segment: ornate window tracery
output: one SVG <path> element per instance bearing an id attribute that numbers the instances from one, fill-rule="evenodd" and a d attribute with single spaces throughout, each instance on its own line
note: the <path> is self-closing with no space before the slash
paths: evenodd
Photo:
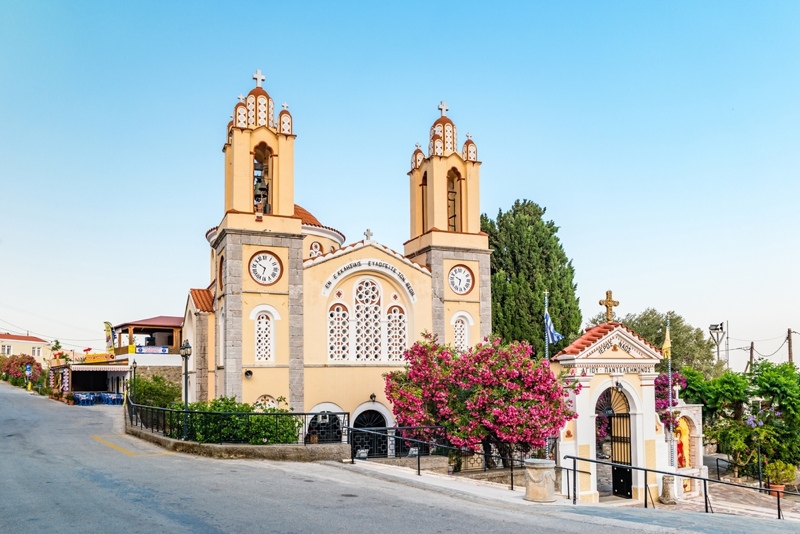
<path id="1" fill-rule="evenodd" d="M 272 318 L 268 312 L 261 312 L 256 316 L 255 333 L 255 362 L 263 362 L 272 360 L 273 348 L 273 333 L 274 331 Z"/>
<path id="2" fill-rule="evenodd" d="M 338 303 L 331 306 L 328 315 L 328 334 L 329 356 L 330 359 L 339 361 L 348 359 L 349 351 L 349 313 L 347 307 Z"/>
<path id="3" fill-rule="evenodd" d="M 403 359 L 403 354 L 406 349 L 407 331 L 407 322 L 404 310 L 399 306 L 392 306 L 388 312 L 388 333 L 387 331 L 388 359 L 391 361 L 399 361 Z"/>
<path id="4" fill-rule="evenodd" d="M 381 352 L 381 330 L 380 325 L 381 315 L 380 304 L 381 300 L 380 289 L 375 281 L 370 279 L 360 281 L 356 288 L 355 305 L 356 332 L 355 347 L 355 359 L 360 361 L 379 360 Z"/>
<path id="5" fill-rule="evenodd" d="M 467 350 L 468 346 L 468 326 L 464 317 L 459 317 L 454 322 L 454 344 L 457 349 L 461 351 Z"/>

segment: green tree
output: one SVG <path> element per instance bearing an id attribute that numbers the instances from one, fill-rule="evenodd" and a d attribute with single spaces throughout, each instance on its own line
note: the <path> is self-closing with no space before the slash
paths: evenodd
<path id="1" fill-rule="evenodd" d="M 626 326 L 655 346 L 661 348 L 664 342 L 666 328 L 667 314 L 670 319 L 670 333 L 672 348 L 672 370 L 678 370 L 688 366 L 702 373 L 704 377 L 709 378 L 721 375 L 725 363 L 716 361 L 714 342 L 708 338 L 702 329 L 693 327 L 686 322 L 683 317 L 672 311 L 663 314 L 653 308 L 649 308 L 640 313 L 630 313 L 621 318 L 613 318 Z M 589 320 L 589 324 L 594 325 L 600 324 L 606 321 L 605 313 L 601 312 Z M 658 366 L 658 370 L 663 373 L 667 372 L 667 363 L 664 359 Z"/>
<path id="2" fill-rule="evenodd" d="M 181 387 L 177 384 L 167 380 L 163 376 L 155 375 L 151 378 L 137 376 L 135 380 L 132 379 L 129 387 L 135 403 L 140 405 L 167 408 L 181 399 Z"/>
<path id="3" fill-rule="evenodd" d="M 496 219 L 491 219 L 485 214 L 481 216 L 481 230 L 488 234 L 489 245 L 493 252 L 491 256 L 492 319 L 494 334 L 502 338 L 528 342 L 540 356 L 544 353 L 544 292 L 549 291 L 549 310 L 555 329 L 565 336 L 565 340 L 550 349 L 554 352 L 579 335 L 582 320 L 574 280 L 574 268 L 567 256 L 557 236 L 558 227 L 554 223 L 543 219 L 546 210 L 529 200 L 517 200 L 508 212 L 499 211 Z"/>

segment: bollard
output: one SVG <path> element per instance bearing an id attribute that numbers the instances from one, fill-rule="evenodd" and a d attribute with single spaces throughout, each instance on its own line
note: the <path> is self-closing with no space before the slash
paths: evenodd
<path id="1" fill-rule="evenodd" d="M 524 497 L 525 500 L 536 502 L 555 502 L 555 463 L 553 460 L 535 459 L 526 459 L 524 462 L 526 470 L 526 493 Z"/>

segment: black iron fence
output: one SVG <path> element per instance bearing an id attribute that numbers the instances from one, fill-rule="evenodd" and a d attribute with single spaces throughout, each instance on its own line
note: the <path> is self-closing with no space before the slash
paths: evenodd
<path id="1" fill-rule="evenodd" d="M 577 461 L 583 461 L 644 472 L 645 486 L 644 507 L 648 509 L 648 497 L 653 508 L 655 508 L 655 501 L 650 491 L 648 477 L 649 473 L 674 476 L 678 478 L 686 478 L 702 482 L 705 505 L 705 513 L 714 513 L 710 500 L 708 489 L 708 482 L 716 484 L 742 488 L 761 493 L 767 493 L 776 498 L 777 519 L 784 519 L 781 507 L 781 499 L 787 495 L 791 495 L 800 497 L 800 493 L 751 486 L 680 473 L 670 472 L 592 459 L 566 455 L 563 459 L 571 459 L 573 463 L 572 475 L 573 479 L 573 490 L 572 497 L 573 505 L 577 504 Z"/>
<path id="2" fill-rule="evenodd" d="M 157 433 L 169 438 L 186 440 L 201 443 L 243 443 L 255 445 L 284 444 L 305 444 L 348 443 L 349 412 L 292 413 L 258 412 L 216 412 L 192 411 L 146 406 L 133 403 L 128 397 L 126 415 L 130 425 Z"/>
<path id="3" fill-rule="evenodd" d="M 555 440 L 548 440 L 545 448 L 528 452 L 517 450 L 510 446 L 501 446 L 506 454 L 499 453 L 498 447 L 494 445 L 483 451 L 478 451 L 452 446 L 446 438 L 443 427 L 433 426 L 429 427 L 393 427 L 347 428 L 351 446 L 351 461 L 381 458 L 417 458 L 417 474 L 421 476 L 421 458 L 431 456 L 446 456 L 448 460 L 448 472 L 468 472 L 496 470 L 507 470 L 510 478 L 510 489 L 514 490 L 515 480 L 515 469 L 518 477 L 525 460 L 529 458 L 554 458 Z"/>

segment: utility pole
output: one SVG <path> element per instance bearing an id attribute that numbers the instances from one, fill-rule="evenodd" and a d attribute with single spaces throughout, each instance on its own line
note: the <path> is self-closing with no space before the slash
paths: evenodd
<path id="1" fill-rule="evenodd" d="M 749 365 L 751 373 L 753 371 L 754 351 L 754 342 L 751 341 L 750 350 L 750 351 Z"/>
<path id="2" fill-rule="evenodd" d="M 792 329 L 790 328 L 789 327 L 787 336 L 788 338 L 788 362 L 793 363 L 792 339 Z"/>

